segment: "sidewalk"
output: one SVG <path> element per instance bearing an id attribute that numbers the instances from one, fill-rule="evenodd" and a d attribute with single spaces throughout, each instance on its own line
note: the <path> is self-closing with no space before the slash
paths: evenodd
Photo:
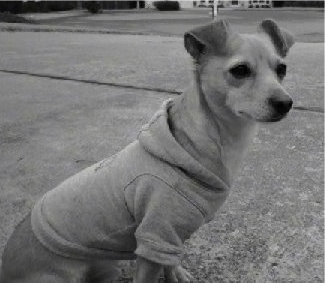
<path id="1" fill-rule="evenodd" d="M 138 87 L 166 89 L 170 91 L 183 92 L 192 76 L 191 61 L 183 46 L 183 39 L 177 37 L 114 35 L 86 34 L 78 33 L 74 34 L 58 33 L 53 36 L 49 33 L 13 33 L 3 32 L 1 35 L 3 42 L 0 47 L 1 56 L 0 61 L 1 69 L 53 76 L 62 76 L 68 78 L 80 80 L 95 80 L 101 82 L 132 85 Z M 284 82 L 294 97 L 296 106 L 315 107 L 323 107 L 323 67 L 322 63 L 324 56 L 323 52 L 324 44 L 320 43 L 296 43 L 287 57 L 288 67 L 288 76 Z"/>

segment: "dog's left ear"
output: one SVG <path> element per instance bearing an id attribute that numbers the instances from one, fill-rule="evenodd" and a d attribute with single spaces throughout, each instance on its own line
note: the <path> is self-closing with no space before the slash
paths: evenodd
<path id="1" fill-rule="evenodd" d="M 209 52 L 213 52 L 219 54 L 223 54 L 227 52 L 226 45 L 228 37 L 230 33 L 230 28 L 228 22 L 224 20 L 220 20 L 211 23 L 207 25 L 201 26 L 189 31 L 184 34 L 184 45 L 186 49 L 195 60 L 198 60 L 201 56 L 201 55 Z"/>
<path id="2" fill-rule="evenodd" d="M 285 57 L 290 49 L 294 43 L 294 36 L 288 31 L 279 27 L 276 22 L 270 19 L 265 19 L 267 20 L 263 20 L 259 26 L 259 31 L 261 31 L 265 33 L 269 36 L 277 51 L 281 57 Z"/>

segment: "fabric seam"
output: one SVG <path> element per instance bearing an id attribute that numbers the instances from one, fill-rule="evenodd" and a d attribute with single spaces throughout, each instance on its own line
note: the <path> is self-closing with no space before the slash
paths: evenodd
<path id="1" fill-rule="evenodd" d="M 190 203 L 202 214 L 204 218 L 207 216 L 207 212 L 202 208 L 201 207 L 198 203 L 191 199 L 186 195 L 182 192 L 176 188 L 172 186 L 167 182 L 163 179 L 155 175 L 148 173 L 144 173 L 137 176 L 126 185 L 123 190 L 126 191 L 129 186 L 139 178 L 145 176 L 149 176 L 154 178 L 157 179 L 162 182 L 170 188 L 175 191 L 182 197 Z"/>

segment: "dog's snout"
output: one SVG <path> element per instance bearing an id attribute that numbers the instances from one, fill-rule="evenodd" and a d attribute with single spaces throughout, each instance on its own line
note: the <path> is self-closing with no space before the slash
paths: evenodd
<path id="1" fill-rule="evenodd" d="M 276 112 L 282 115 L 282 114 L 286 114 L 291 109 L 293 102 L 291 98 L 289 97 L 284 98 L 279 96 L 271 96 L 268 101 L 271 106 L 273 107 Z"/>

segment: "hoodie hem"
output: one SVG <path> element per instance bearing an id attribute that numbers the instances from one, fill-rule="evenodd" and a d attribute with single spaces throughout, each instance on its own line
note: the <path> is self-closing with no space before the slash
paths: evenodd
<path id="1" fill-rule="evenodd" d="M 42 211 L 42 204 L 45 197 L 44 197 L 39 201 L 38 201 L 32 210 L 31 215 L 31 224 L 32 230 L 35 236 L 41 244 L 52 252 L 61 256 L 69 258 L 85 260 L 89 260 L 93 259 L 97 260 L 106 259 L 120 260 L 127 259 L 135 259 L 136 255 L 132 252 L 117 252 L 109 250 L 104 250 L 93 248 L 85 247 L 71 242 L 65 239 L 56 232 L 52 226 L 44 218 Z"/>

